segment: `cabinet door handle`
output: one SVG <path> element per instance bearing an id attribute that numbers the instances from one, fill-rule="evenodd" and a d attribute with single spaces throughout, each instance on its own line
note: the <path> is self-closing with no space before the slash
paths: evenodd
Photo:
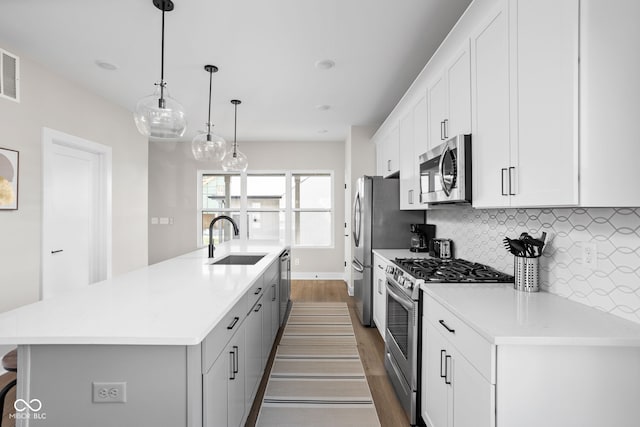
<path id="1" fill-rule="evenodd" d="M 442 378 L 446 378 L 447 373 L 446 372 L 446 364 L 444 365 L 445 367 L 445 371 L 443 375 L 443 356 L 446 356 L 446 350 L 441 350 L 440 355 L 440 377 Z"/>
<path id="2" fill-rule="evenodd" d="M 502 168 L 501 171 L 501 195 L 506 196 L 508 196 L 508 194 L 509 193 L 505 192 L 505 173 L 509 170 L 506 168 Z"/>
<path id="3" fill-rule="evenodd" d="M 236 374 L 239 372 L 239 347 L 237 346 L 233 346 L 234 352 L 234 379 Z"/>
<path id="4" fill-rule="evenodd" d="M 449 136 L 448 133 L 448 119 L 446 119 L 443 121 L 444 125 L 444 137 L 445 141 Z"/>
<path id="5" fill-rule="evenodd" d="M 276 284 L 273 284 L 273 294 L 272 301 L 276 301 Z"/>
<path id="6" fill-rule="evenodd" d="M 515 167 L 509 167 L 509 195 L 516 195 L 515 192 L 512 192 L 513 187 L 514 187 L 512 180 L 512 171 L 515 172 Z M 514 179 L 513 181 L 515 181 L 515 177 Z"/>
<path id="7" fill-rule="evenodd" d="M 259 312 L 262 306 L 262 304 L 259 304 L 255 307 L 257 308 L 253 311 L 255 312 Z"/>
<path id="8" fill-rule="evenodd" d="M 453 333 L 455 334 L 455 330 L 448 327 L 444 321 L 445 320 L 439 320 L 439 322 L 448 332 Z"/>
<path id="9" fill-rule="evenodd" d="M 391 160 L 389 160 L 391 159 L 387 160 L 387 171 L 390 172 L 391 170 Z"/>
<path id="10" fill-rule="evenodd" d="M 444 137 L 444 121 L 441 121 L 440 124 L 441 136 L 441 140 L 442 140 L 446 139 Z"/>
<path id="11" fill-rule="evenodd" d="M 445 384 L 451 385 L 450 372 L 450 367 L 449 369 L 451 359 L 452 359 L 450 355 L 446 355 L 445 358 Z"/>
<path id="12" fill-rule="evenodd" d="M 232 322 L 227 326 L 228 331 L 229 330 L 233 329 L 239 320 L 239 317 L 234 317 Z"/>
<path id="13" fill-rule="evenodd" d="M 408 196 L 409 204 L 413 204 L 413 190 L 409 190 L 408 192 Z"/>
<path id="14" fill-rule="evenodd" d="M 234 351 L 231 351 L 229 352 L 230 356 L 230 374 L 229 379 L 231 380 L 235 380 L 235 362 Z"/>
<path id="15" fill-rule="evenodd" d="M 261 293 L 262 289 L 260 286 L 259 289 L 258 287 L 254 293 L 254 295 L 257 295 Z"/>

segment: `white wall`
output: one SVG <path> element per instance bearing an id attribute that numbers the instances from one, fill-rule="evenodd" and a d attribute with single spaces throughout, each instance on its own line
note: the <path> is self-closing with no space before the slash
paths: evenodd
<path id="1" fill-rule="evenodd" d="M 215 163 L 196 162 L 191 153 L 190 143 L 170 143 L 152 142 L 149 146 L 149 217 L 173 217 L 173 225 L 149 225 L 149 264 L 155 263 L 196 249 L 197 223 L 197 203 L 196 178 L 197 170 L 221 170 L 220 165 Z M 343 225 L 344 211 L 344 142 L 239 142 L 239 149 L 248 156 L 249 170 L 267 171 L 272 170 L 334 170 L 334 248 L 320 249 L 310 249 L 292 248 L 292 259 L 299 258 L 299 265 L 292 265 L 292 271 L 298 277 L 314 277 L 317 272 L 319 278 L 330 278 L 344 271 Z"/>
<path id="2" fill-rule="evenodd" d="M 19 178 L 19 209 L 15 211 L 0 211 L 0 312 L 39 300 L 40 294 L 42 183 L 42 128 L 47 127 L 112 147 L 113 161 L 112 195 L 113 199 L 113 275 L 147 265 L 147 140 L 137 132 L 131 113 L 44 68 L 0 40 L 0 46 L 21 57 L 21 103 L 0 98 L 0 146 L 20 151 Z"/>

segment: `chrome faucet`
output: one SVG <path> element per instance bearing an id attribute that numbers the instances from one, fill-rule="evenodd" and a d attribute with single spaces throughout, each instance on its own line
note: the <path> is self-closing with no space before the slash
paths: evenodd
<path id="1" fill-rule="evenodd" d="M 208 257 L 213 259 L 215 247 L 212 239 L 213 227 L 216 222 L 220 220 L 226 219 L 232 224 L 234 231 L 234 235 L 237 236 L 239 235 L 239 229 L 235 221 L 230 217 L 225 215 L 221 215 L 216 217 L 210 222 L 209 229 L 209 234 Z"/>

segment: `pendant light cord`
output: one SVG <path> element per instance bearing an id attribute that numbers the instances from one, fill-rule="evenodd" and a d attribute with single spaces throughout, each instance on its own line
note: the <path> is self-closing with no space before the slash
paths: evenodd
<path id="1" fill-rule="evenodd" d="M 164 79 L 164 45 L 165 23 L 165 9 L 163 6 L 162 15 L 162 24 L 161 47 L 161 69 L 160 92 L 160 98 L 158 101 L 159 108 L 165 108 L 164 91 L 165 84 Z"/>
<path id="2" fill-rule="evenodd" d="M 235 109 L 234 120 L 234 148 L 233 157 L 236 158 L 237 156 L 237 143 L 236 139 L 237 133 L 237 103 L 234 104 Z"/>
<path id="3" fill-rule="evenodd" d="M 213 70 L 212 68 L 209 72 L 210 76 L 209 97 L 208 121 L 207 124 L 207 140 L 211 141 L 211 115 L 212 93 L 212 80 Z"/>

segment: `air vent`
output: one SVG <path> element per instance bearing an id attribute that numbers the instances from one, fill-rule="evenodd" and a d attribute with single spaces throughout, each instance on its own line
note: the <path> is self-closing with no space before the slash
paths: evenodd
<path id="1" fill-rule="evenodd" d="M 0 48 L 0 97 L 19 102 L 19 58 L 16 56 Z"/>

